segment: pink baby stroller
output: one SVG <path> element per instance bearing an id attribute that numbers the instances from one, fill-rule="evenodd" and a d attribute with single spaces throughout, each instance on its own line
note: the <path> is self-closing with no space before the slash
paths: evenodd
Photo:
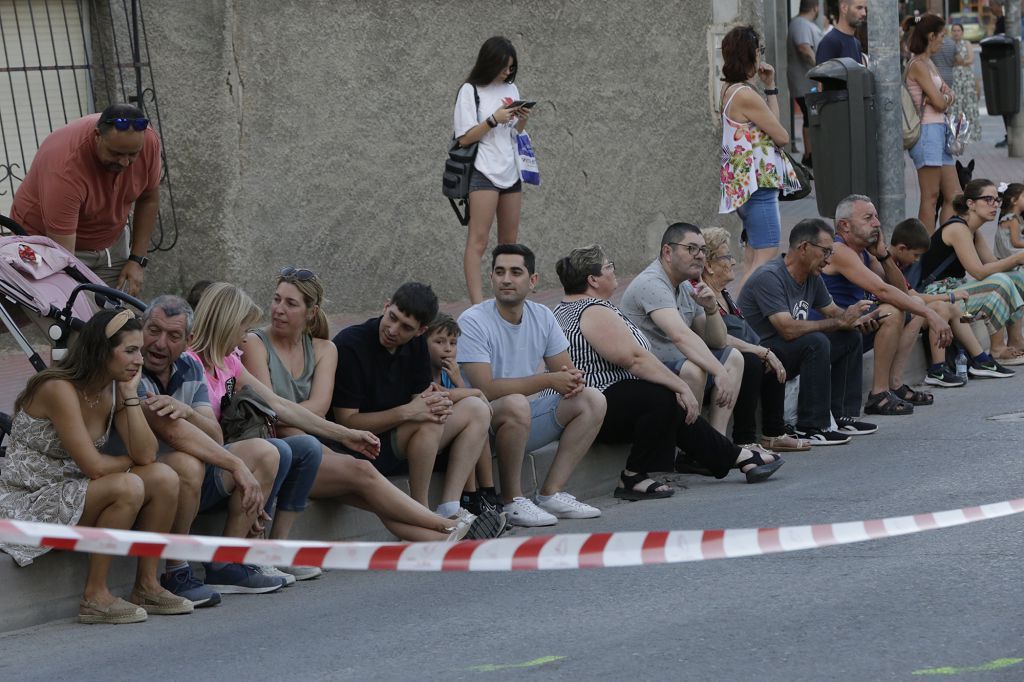
<path id="1" fill-rule="evenodd" d="M 15 234 L 0 238 L 0 322 L 11 334 L 37 372 L 46 369 L 46 364 L 19 328 L 33 322 L 45 329 L 52 346 L 52 359 L 57 362 L 66 355 L 69 337 L 99 309 L 129 305 L 141 311 L 145 311 L 145 304 L 133 297 L 107 286 L 80 261 L 47 237 L 26 235 L 20 225 L 8 218 L 0 216 L 0 224 Z M 9 428 L 9 418 L 0 412 L 0 441 Z"/>

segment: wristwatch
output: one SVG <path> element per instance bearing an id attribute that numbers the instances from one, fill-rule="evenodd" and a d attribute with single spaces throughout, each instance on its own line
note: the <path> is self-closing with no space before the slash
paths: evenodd
<path id="1" fill-rule="evenodd" d="M 768 89 L 764 89 L 764 94 L 767 96 L 774 95 L 778 95 L 779 93 L 779 89 L 777 88 L 772 88 Z"/>
<path id="2" fill-rule="evenodd" d="M 149 259 L 145 256 L 139 256 L 134 254 L 128 255 L 128 260 L 132 261 L 136 263 L 141 267 L 144 268 L 148 265 Z"/>
<path id="3" fill-rule="evenodd" d="M 887 252 L 884 256 L 876 256 L 876 259 L 881 263 L 883 263 L 891 257 L 891 252 Z"/>

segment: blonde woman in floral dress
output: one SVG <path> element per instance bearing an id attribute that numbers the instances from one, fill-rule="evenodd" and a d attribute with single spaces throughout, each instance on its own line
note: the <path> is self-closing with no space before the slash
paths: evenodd
<path id="1" fill-rule="evenodd" d="M 976 81 L 973 69 L 974 54 L 971 44 L 963 38 L 964 31 L 962 25 L 954 24 L 951 28 L 951 36 L 956 45 L 956 53 L 953 70 L 954 77 L 952 87 L 955 97 L 954 102 L 950 110 L 950 115 L 956 120 L 960 113 L 964 113 L 970 126 L 968 139 L 973 142 L 981 141 L 981 129 L 979 121 L 979 106 Z"/>
<path id="2" fill-rule="evenodd" d="M 781 236 L 781 223 L 778 204 L 780 191 L 791 192 L 799 186 L 791 166 L 779 149 L 790 142 L 788 131 L 779 121 L 778 89 L 775 84 L 775 68 L 760 60 L 764 50 L 759 34 L 750 26 L 739 26 L 728 32 L 722 42 L 723 70 L 722 109 L 722 149 L 720 214 L 736 212 L 742 221 L 746 239 L 743 275 L 736 286 L 738 290 L 754 270 L 777 255 Z M 764 88 L 764 99 L 751 84 L 759 77 Z"/>

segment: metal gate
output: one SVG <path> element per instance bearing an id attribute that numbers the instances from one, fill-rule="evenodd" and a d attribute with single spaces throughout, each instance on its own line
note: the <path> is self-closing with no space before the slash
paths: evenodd
<path id="1" fill-rule="evenodd" d="M 164 137 L 147 40 L 141 0 L 0 0 L 0 155 L 0 213 L 8 214 L 16 189 L 24 177 L 42 140 L 53 130 L 115 102 L 129 102 L 143 109 L 161 139 L 162 169 L 160 214 L 149 250 L 166 251 L 174 247 L 178 234 L 173 192 L 167 160 L 168 140 Z"/>

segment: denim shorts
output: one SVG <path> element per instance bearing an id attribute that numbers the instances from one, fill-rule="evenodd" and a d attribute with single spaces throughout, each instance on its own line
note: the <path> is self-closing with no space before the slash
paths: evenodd
<path id="1" fill-rule="evenodd" d="M 954 159 L 946 150 L 946 132 L 947 128 L 944 123 L 930 123 L 921 126 L 921 135 L 917 142 L 909 151 L 912 160 L 917 170 L 923 167 L 937 167 L 949 165 L 954 165 Z"/>
<path id="2" fill-rule="evenodd" d="M 517 180 L 515 184 L 507 188 L 500 188 L 493 184 L 487 176 L 474 169 L 470 179 L 470 184 L 469 191 L 480 190 L 490 190 L 497 191 L 501 194 L 518 193 L 522 192 L 522 184 L 521 180 Z"/>
<path id="3" fill-rule="evenodd" d="M 559 439 L 565 427 L 557 422 L 556 411 L 562 399 L 561 395 L 556 393 L 552 394 L 546 393 L 530 400 L 531 416 L 530 432 L 526 447 L 526 452 L 531 452 Z"/>
<path id="4" fill-rule="evenodd" d="M 735 210 L 742 221 L 748 245 L 755 249 L 779 248 L 781 238 L 781 221 L 779 209 L 779 189 L 762 187 L 751 194 L 747 201 Z"/>
<path id="5" fill-rule="evenodd" d="M 687 358 L 683 357 L 675 360 L 662 362 L 666 367 L 670 369 L 673 373 L 678 375 L 685 363 L 689 361 Z M 709 349 L 719 362 L 724 363 L 733 350 L 732 346 L 727 346 L 720 349 Z M 714 376 L 708 373 L 705 388 L 706 393 L 714 386 Z"/>
<path id="6" fill-rule="evenodd" d="M 223 477 L 227 472 L 215 466 L 207 464 L 204 478 L 201 487 L 200 500 L 198 512 L 206 512 L 221 507 L 231 494 L 226 488 Z"/>

